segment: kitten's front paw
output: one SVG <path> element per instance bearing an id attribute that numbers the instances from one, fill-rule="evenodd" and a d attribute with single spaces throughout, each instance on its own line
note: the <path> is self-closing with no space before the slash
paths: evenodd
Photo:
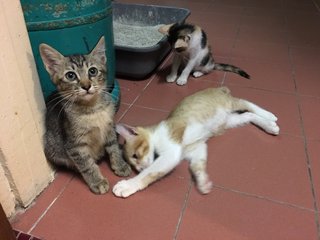
<path id="1" fill-rule="evenodd" d="M 128 176 L 132 173 L 130 165 L 123 160 L 121 160 L 119 161 L 115 164 L 114 163 L 111 167 L 114 171 L 115 174 L 119 176 L 126 177 L 124 176 Z"/>
<path id="2" fill-rule="evenodd" d="M 202 76 L 205 74 L 199 71 L 196 71 L 192 73 L 193 77 L 197 78 Z"/>
<path id="3" fill-rule="evenodd" d="M 169 75 L 166 77 L 166 81 L 170 83 L 175 82 L 175 81 L 177 77 L 176 75 L 170 75 L 172 74 Z"/>
<path id="4" fill-rule="evenodd" d="M 187 78 L 181 77 L 179 77 L 177 81 L 177 84 L 181 86 L 186 84 L 187 82 Z"/>
<path id="5" fill-rule="evenodd" d="M 139 188 L 136 182 L 132 180 L 128 179 L 130 180 L 123 180 L 118 182 L 113 188 L 113 192 L 117 197 L 121 197 L 126 198 L 133 194 L 139 190 Z"/>
<path id="6" fill-rule="evenodd" d="M 101 179 L 103 180 L 98 183 L 90 184 L 89 183 L 89 187 L 92 192 L 96 194 L 104 194 L 108 192 L 109 188 L 109 184 L 107 180 L 108 179 Z"/>

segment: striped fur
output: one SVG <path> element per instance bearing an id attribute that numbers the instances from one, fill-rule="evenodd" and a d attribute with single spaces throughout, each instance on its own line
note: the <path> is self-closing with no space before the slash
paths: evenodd
<path id="1" fill-rule="evenodd" d="M 105 43 L 103 37 L 89 55 L 79 55 L 63 56 L 56 50 L 45 44 L 40 44 L 40 53 L 45 66 L 58 91 L 52 94 L 46 101 L 47 109 L 46 115 L 45 154 L 48 160 L 56 165 L 67 167 L 80 173 L 92 192 L 98 194 L 102 194 L 107 192 L 109 188 L 108 180 L 102 175 L 96 162 L 107 152 L 109 155 L 111 167 L 118 176 L 127 176 L 131 173 L 131 168 L 122 158 L 118 143 L 113 120 L 115 109 L 114 104 L 105 83 L 106 79 L 106 68 Z"/>

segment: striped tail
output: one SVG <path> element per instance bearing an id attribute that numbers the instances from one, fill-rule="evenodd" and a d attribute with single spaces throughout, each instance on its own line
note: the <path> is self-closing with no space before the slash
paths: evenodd
<path id="1" fill-rule="evenodd" d="M 248 74 L 243 70 L 235 66 L 227 64 L 221 63 L 214 63 L 214 67 L 213 69 L 215 70 L 231 72 L 238 74 L 243 77 L 249 79 L 250 79 L 250 75 Z"/>

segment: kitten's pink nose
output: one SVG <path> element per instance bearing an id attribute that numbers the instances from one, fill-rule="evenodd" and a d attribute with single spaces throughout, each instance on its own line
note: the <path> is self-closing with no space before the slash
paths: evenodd
<path id="1" fill-rule="evenodd" d="M 85 81 L 80 83 L 81 88 L 87 91 L 89 91 L 90 87 L 91 89 L 91 83 L 89 81 Z"/>

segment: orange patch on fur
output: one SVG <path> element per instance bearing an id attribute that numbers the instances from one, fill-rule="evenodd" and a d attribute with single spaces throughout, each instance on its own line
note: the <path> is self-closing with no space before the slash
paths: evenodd
<path id="1" fill-rule="evenodd" d="M 162 172 L 157 172 L 155 173 L 151 173 L 142 179 L 142 182 L 143 188 L 147 187 L 149 185 L 157 180 L 158 180 L 164 176 L 166 174 Z"/>

